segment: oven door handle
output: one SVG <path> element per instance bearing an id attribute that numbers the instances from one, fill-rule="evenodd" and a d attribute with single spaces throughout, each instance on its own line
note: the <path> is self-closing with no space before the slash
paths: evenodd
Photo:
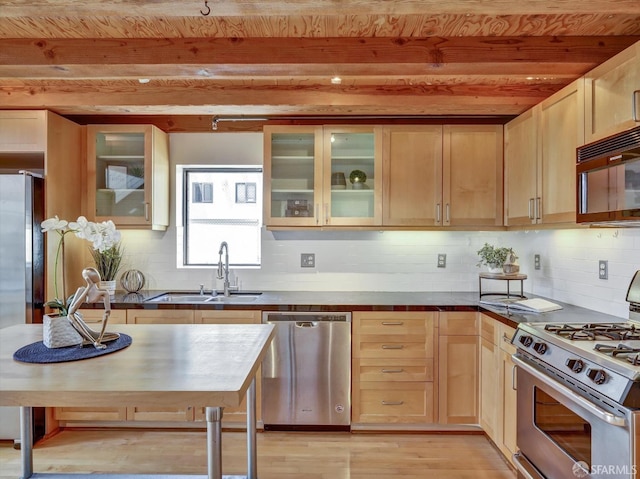
<path id="1" fill-rule="evenodd" d="M 568 400 L 577 404 L 600 419 L 611 425 L 625 427 L 627 422 L 625 418 L 614 415 L 595 405 L 556 381 L 548 377 L 514 355 L 512 358 L 515 364 L 529 374 L 550 387 L 555 391 L 563 396 Z"/>

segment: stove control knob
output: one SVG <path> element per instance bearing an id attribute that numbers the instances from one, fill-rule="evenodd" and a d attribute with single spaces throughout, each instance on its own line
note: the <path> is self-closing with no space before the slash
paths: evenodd
<path id="1" fill-rule="evenodd" d="M 538 353 L 539 355 L 543 355 L 545 354 L 547 350 L 547 346 L 546 343 L 540 342 L 538 342 L 533 345 L 533 347 L 534 351 Z"/>
<path id="2" fill-rule="evenodd" d="M 599 385 L 604 383 L 606 381 L 607 377 L 607 376 L 604 370 L 598 369 L 590 369 L 587 371 L 587 375 L 594 383 Z"/>
<path id="3" fill-rule="evenodd" d="M 584 368 L 585 365 L 583 361 L 579 359 L 568 359 L 566 362 L 566 366 L 568 366 L 572 371 L 576 373 L 580 373 Z"/>
<path id="4" fill-rule="evenodd" d="M 533 338 L 532 337 L 527 335 L 522 335 L 524 336 L 520 336 L 519 340 L 522 345 L 526 347 L 530 347 L 533 342 Z"/>

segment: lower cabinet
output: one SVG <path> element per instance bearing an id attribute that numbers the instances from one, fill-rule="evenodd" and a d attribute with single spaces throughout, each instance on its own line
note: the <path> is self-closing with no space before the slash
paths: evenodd
<path id="1" fill-rule="evenodd" d="M 260 324 L 261 320 L 261 311 L 255 310 L 214 310 L 196 310 L 194 313 L 194 320 L 196 324 Z M 246 411 L 246 397 L 238 407 L 228 407 L 224 409 L 222 421 L 223 425 L 228 426 L 232 426 L 245 427 L 247 418 Z M 258 369 L 256 376 L 256 420 L 261 421 L 261 403 L 260 399 L 261 389 L 261 369 Z M 194 408 L 194 421 L 205 421 L 205 406 L 198 406 Z"/>
<path id="2" fill-rule="evenodd" d="M 501 396 L 502 414 L 499 418 L 501 419 L 499 440 L 496 443 L 503 454 L 513 463 L 513 454 L 517 451 L 516 442 L 517 420 L 517 394 L 516 365 L 513 361 L 512 356 L 516 351 L 516 347 L 509 343 L 515 332 L 514 328 L 501 324 L 500 327 L 500 342 L 502 386 Z"/>
<path id="3" fill-rule="evenodd" d="M 53 419 L 59 421 L 127 421 L 127 407 L 89 407 L 63 407 L 53 408 Z M 104 309 L 81 309 L 80 312 L 85 322 L 93 329 L 98 330 L 104 313 Z M 107 330 L 118 332 L 117 329 L 109 325 L 126 323 L 127 313 L 125 310 L 112 310 L 107 322 Z"/>
<path id="4" fill-rule="evenodd" d="M 516 429 L 517 423 L 515 363 L 511 360 L 516 348 L 510 342 L 516 330 L 486 315 L 481 315 L 481 361 L 480 400 L 480 424 L 485 432 L 505 456 L 508 460 L 512 461 L 512 457 L 516 450 Z"/>
<path id="5" fill-rule="evenodd" d="M 477 425 L 479 412 L 478 389 L 479 380 L 478 376 L 479 348 L 478 343 L 479 313 L 474 311 L 439 312 L 438 359 L 439 363 L 438 370 L 438 423 L 443 424 Z"/>
<path id="6" fill-rule="evenodd" d="M 205 406 L 195 405 L 187 408 L 177 408 L 173 409 L 145 407 L 96 408 L 91 406 L 79 408 L 54 408 L 53 417 L 56 421 L 69 422 L 107 422 L 112 421 L 183 422 L 205 421 Z M 132 309 L 130 310 L 112 310 L 108 324 L 207 324 L 260 324 L 261 311 L 248 310 L 244 311 L 162 309 L 158 310 Z M 244 427 L 246 423 L 246 406 L 244 400 L 242 405 L 236 408 L 225 408 L 223 415 L 223 424 L 230 426 L 238 425 Z M 81 311 L 84 319 L 88 324 L 101 322 L 103 313 L 102 309 L 87 309 Z M 259 374 L 258 372 L 257 395 L 260 391 Z M 107 330 L 118 331 L 108 325 Z M 260 420 L 260 412 L 258 408 L 257 416 Z M 258 399 L 257 404 L 259 408 L 260 403 Z"/>
<path id="7" fill-rule="evenodd" d="M 352 381 L 352 425 L 391 424 L 416 424 L 433 423 L 435 419 L 434 354 L 434 324 L 437 313 L 425 312 L 372 312 L 353 312 Z"/>

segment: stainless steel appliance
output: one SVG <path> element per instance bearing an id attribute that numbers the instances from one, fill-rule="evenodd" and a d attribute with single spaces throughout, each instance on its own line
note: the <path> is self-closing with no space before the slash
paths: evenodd
<path id="1" fill-rule="evenodd" d="M 595 479 L 623 479 L 640 478 L 638 467 L 640 454 L 640 316 L 640 270 L 630 285 L 627 300 L 631 302 L 629 320 L 618 323 L 592 324 L 523 323 L 519 325 L 512 342 L 518 347 L 514 359 L 517 365 L 517 444 L 519 451 L 515 457 L 520 477 L 538 479 L 590 478 Z"/>
<path id="2" fill-rule="evenodd" d="M 44 220 L 44 179 L 25 173 L 23 174 L 0 174 L 0 328 L 21 323 L 41 323 L 44 309 L 44 238 L 39 224 Z M 0 407 L 0 439 L 12 439 L 17 442 L 20 436 L 19 425 L 19 408 Z M 34 438 L 42 437 L 44 430 L 44 408 L 34 408 Z"/>
<path id="3" fill-rule="evenodd" d="M 640 126 L 582 147 L 577 149 L 577 196 L 578 200 L 577 223 L 596 223 L 635 226 L 640 225 Z"/>
<path id="4" fill-rule="evenodd" d="M 340 312 L 322 313 L 300 312 L 263 312 L 262 322 L 275 325 L 275 337 L 262 364 L 262 416 L 265 429 L 348 429 L 350 424 L 351 344 L 351 313 Z"/>

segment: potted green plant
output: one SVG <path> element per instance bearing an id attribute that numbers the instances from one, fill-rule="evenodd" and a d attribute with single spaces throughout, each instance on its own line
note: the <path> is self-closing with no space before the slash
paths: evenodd
<path id="1" fill-rule="evenodd" d="M 478 267 L 486 265 L 491 273 L 503 273 L 503 266 L 509 255 L 513 253 L 512 248 L 500 247 L 495 247 L 487 243 L 479 250 L 477 252 L 481 260 L 477 264 Z"/>

